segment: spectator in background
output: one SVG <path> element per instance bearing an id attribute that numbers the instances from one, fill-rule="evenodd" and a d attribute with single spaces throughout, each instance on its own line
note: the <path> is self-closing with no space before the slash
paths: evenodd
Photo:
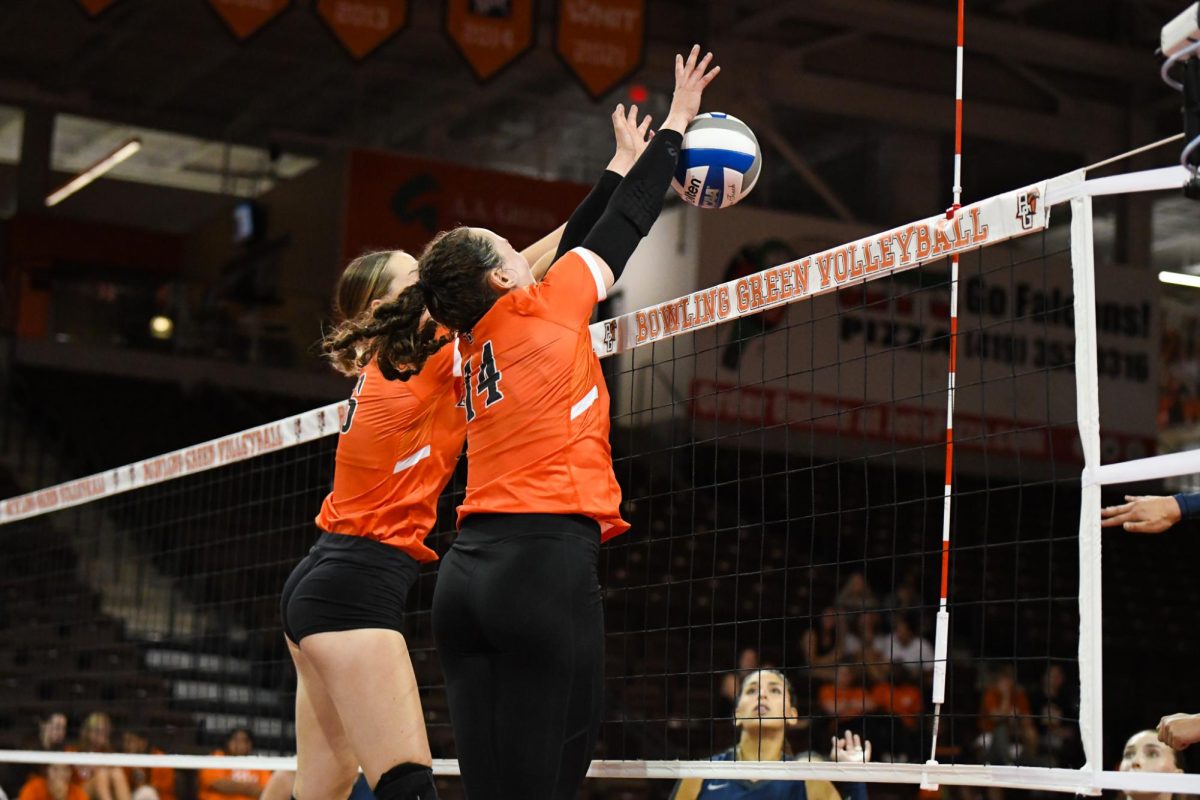
<path id="1" fill-rule="evenodd" d="M 835 682 L 821 686 L 818 692 L 818 705 L 831 721 L 830 730 L 835 732 L 877 710 L 877 706 L 870 689 L 863 684 L 863 668 L 859 666 L 843 666 L 835 668 Z"/>
<path id="2" fill-rule="evenodd" d="M 879 602 L 862 572 L 855 572 L 850 575 L 837 595 L 836 604 L 839 609 L 847 611 L 860 611 L 878 608 Z"/>
<path id="3" fill-rule="evenodd" d="M 130 790 L 124 771 L 118 767 L 104 767 L 76 766 L 75 771 L 76 780 L 83 785 L 90 800 L 131 800 Z M 112 723 L 108 715 L 102 712 L 94 712 L 85 719 L 80 729 L 79 743 L 74 749 L 79 752 L 106 753 L 115 752 L 111 743 Z"/>
<path id="4" fill-rule="evenodd" d="M 88 793 L 79 785 L 72 782 L 74 767 L 64 764 L 50 764 L 41 771 L 31 776 L 22 788 L 16 800 L 88 800 Z"/>
<path id="5" fill-rule="evenodd" d="M 821 612 L 816 625 L 808 630 L 801 639 L 801 649 L 804 662 L 808 665 L 810 678 L 819 683 L 833 683 L 836 678 L 836 668 L 844 656 L 844 640 L 845 632 L 843 622 L 835 608 L 829 607 Z"/>
<path id="6" fill-rule="evenodd" d="M 897 613 L 892 616 L 892 634 L 881 634 L 876 637 L 874 647 L 881 657 L 890 662 L 893 668 L 892 682 L 920 685 L 922 676 L 931 674 L 933 669 L 934 647 L 927 639 L 916 635 L 917 619 L 913 613 Z"/>
<path id="7" fill-rule="evenodd" d="M 887 611 L 896 612 L 908 612 L 920 606 L 920 573 L 918 569 L 910 568 L 904 572 L 900 580 L 884 598 L 881 607 Z"/>
<path id="8" fill-rule="evenodd" d="M 166 767 L 146 768 L 128 767 L 124 769 L 128 783 L 132 791 L 132 800 L 176 800 L 176 781 L 174 769 Z M 122 737 L 122 752 L 129 754 L 164 754 L 161 749 L 151 747 L 148 738 L 138 731 L 126 730 Z"/>
<path id="9" fill-rule="evenodd" d="M 1153 772 L 1162 773 L 1184 773 L 1183 755 L 1159 741 L 1158 734 L 1153 730 L 1144 730 L 1136 733 L 1127 740 L 1119 767 L 1119 771 Z M 1170 800 L 1174 796 L 1169 793 L 1129 793 L 1124 796 L 1132 800 Z"/>
<path id="10" fill-rule="evenodd" d="M 67 718 L 62 712 L 50 712 L 46 716 L 36 719 L 37 734 L 30 733 L 22 739 L 21 748 L 28 750 L 41 750 L 56 751 L 64 749 L 67 732 Z M 0 768 L 0 788 L 14 793 L 34 775 L 46 778 L 40 765 L 9 763 L 1 763 Z"/>
<path id="11" fill-rule="evenodd" d="M 1038 735 L 1040 752 L 1045 766 L 1056 767 L 1066 767 L 1079 766 L 1079 736 L 1075 722 L 1078 718 L 1078 705 L 1073 692 L 1066 684 L 1065 671 L 1060 664 L 1052 663 L 1047 666 L 1040 687 L 1034 691 L 1031 700 Z"/>
<path id="12" fill-rule="evenodd" d="M 1120 527 L 1129 532 L 1152 534 L 1164 532 L 1183 519 L 1194 519 L 1200 516 L 1200 493 L 1182 493 L 1171 496 L 1125 496 L 1126 503 L 1120 505 L 1103 507 L 1101 511 L 1102 527 Z"/>
<path id="13" fill-rule="evenodd" d="M 977 744 L 982 759 L 989 764 L 1027 764 L 1037 751 L 1038 735 L 1033 719 L 1029 700 L 1025 691 L 1016 681 L 1012 665 L 1002 664 L 995 667 L 982 699 L 979 718 L 980 735 Z"/>
<path id="14" fill-rule="evenodd" d="M 48 750 L 62 750 L 66 743 L 67 731 L 67 720 L 66 715 L 60 712 L 52 712 L 38 721 L 39 734 L 38 735 L 39 749 Z"/>
<path id="15" fill-rule="evenodd" d="M 732 717 L 738 702 L 739 688 L 742 682 L 750 672 L 756 670 L 761 666 L 757 650 L 753 648 L 745 648 L 740 652 L 736 669 L 723 677 L 719 692 L 720 707 L 724 717 Z"/>
<path id="16" fill-rule="evenodd" d="M 201 769 L 198 785 L 198 800 L 254 800 L 260 796 L 271 777 L 271 771 L 238 769 Z M 213 756 L 247 756 L 253 754 L 253 737 L 247 728 L 236 728 L 229 733 L 225 749 L 214 751 Z"/>

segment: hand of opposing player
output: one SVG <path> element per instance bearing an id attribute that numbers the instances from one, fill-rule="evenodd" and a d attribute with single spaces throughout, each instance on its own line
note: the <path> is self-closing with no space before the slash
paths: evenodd
<path id="1" fill-rule="evenodd" d="M 616 144 L 616 151 L 607 169 L 624 176 L 641 155 L 653 134 L 649 128 L 651 120 L 649 115 L 644 116 L 641 122 L 637 123 L 638 105 L 631 105 L 627 115 L 622 104 L 618 104 L 612 115 L 612 119 Z"/>
<path id="2" fill-rule="evenodd" d="M 849 762 L 866 763 L 871 761 L 872 746 L 869 740 L 864 742 L 859 735 L 847 730 L 843 737 L 832 736 L 832 747 L 830 755 L 830 761 L 845 763 Z"/>
<path id="3" fill-rule="evenodd" d="M 1182 750 L 1200 740 L 1200 714 L 1184 714 L 1180 713 L 1162 717 L 1157 727 L 1158 739 L 1175 750 Z"/>
<path id="4" fill-rule="evenodd" d="M 670 110 L 662 128 L 683 133 L 687 126 L 699 111 L 703 91 L 720 72 L 719 65 L 708 69 L 714 55 L 710 52 L 700 59 L 700 45 L 694 45 L 686 59 L 677 53 L 675 67 L 675 87 Z"/>
<path id="5" fill-rule="evenodd" d="M 1152 534 L 1165 531 L 1181 520 L 1181 511 L 1177 500 L 1172 496 L 1124 496 L 1127 502 L 1121 505 L 1105 507 L 1101 511 L 1102 527 L 1112 527 L 1121 526 L 1128 532 Z"/>

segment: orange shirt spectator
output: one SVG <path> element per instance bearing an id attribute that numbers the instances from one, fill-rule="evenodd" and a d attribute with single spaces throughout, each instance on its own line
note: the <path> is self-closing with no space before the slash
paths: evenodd
<path id="1" fill-rule="evenodd" d="M 174 769 L 165 767 L 149 768 L 126 767 L 124 770 L 131 792 L 146 784 L 154 789 L 160 800 L 176 800 L 175 788 L 176 782 Z M 131 754 L 145 754 L 164 755 L 161 749 L 150 747 L 148 739 L 138 731 L 125 731 L 122 738 L 122 751 Z"/>
<path id="2" fill-rule="evenodd" d="M 857 718 L 876 710 L 876 702 L 870 690 L 858 684 L 856 674 L 862 668 L 844 667 L 837 667 L 836 683 L 822 685 L 818 692 L 818 703 L 825 713 L 839 720 L 848 720 Z"/>
<path id="3" fill-rule="evenodd" d="M 979 722 L 979 726 L 982 731 L 993 731 L 998 718 L 1016 719 L 1023 721 L 1031 720 L 1031 707 L 1025 690 L 1014 682 L 1010 673 L 1002 672 L 991 685 L 985 690 L 982 701 Z"/>
<path id="4" fill-rule="evenodd" d="M 259 797 L 271 776 L 271 771 L 236 769 L 201 769 L 198 785 L 198 800 L 254 800 Z M 242 756 L 251 755 L 253 750 L 253 740 L 248 730 L 236 728 L 230 735 L 226 744 L 226 751 L 218 750 L 211 754 L 215 756 Z"/>
<path id="5" fill-rule="evenodd" d="M 73 768 L 68 765 L 48 765 L 45 776 L 39 774 L 31 776 L 22 788 L 16 800 L 88 800 L 88 795 L 81 786 L 72 782 Z"/>

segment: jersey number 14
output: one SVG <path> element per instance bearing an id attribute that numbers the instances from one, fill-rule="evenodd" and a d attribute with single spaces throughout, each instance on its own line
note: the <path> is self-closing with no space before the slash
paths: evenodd
<path id="1" fill-rule="evenodd" d="M 467 359 L 463 365 L 464 387 L 464 404 L 468 422 L 472 421 L 476 416 L 472 395 L 485 396 L 484 407 L 489 407 L 505 398 L 499 386 L 503 373 L 496 367 L 492 342 L 489 340 L 482 345 L 478 375 L 474 375 L 473 359 Z"/>

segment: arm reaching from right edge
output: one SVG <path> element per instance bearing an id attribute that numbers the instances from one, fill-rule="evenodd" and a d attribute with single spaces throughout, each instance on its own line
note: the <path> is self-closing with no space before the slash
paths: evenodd
<path id="1" fill-rule="evenodd" d="M 1120 505 L 1106 507 L 1101 510 L 1102 527 L 1123 527 L 1126 531 L 1138 533 L 1160 533 L 1167 530 L 1182 519 L 1193 518 L 1200 515 L 1200 493 L 1191 493 L 1172 496 L 1125 496 L 1126 503 Z"/>
<path id="2" fill-rule="evenodd" d="M 649 231 L 661 212 L 663 199 L 675 170 L 684 131 L 698 111 L 704 90 L 720 71 L 720 67 L 708 68 L 713 58 L 710 52 L 701 60 L 699 45 L 693 47 L 687 59 L 677 54 L 675 69 L 675 89 L 668 115 L 660 131 L 651 140 L 614 192 L 605 211 L 584 239 L 582 246 L 599 256 L 601 272 L 607 291 L 619 277 L 640 241 Z"/>

